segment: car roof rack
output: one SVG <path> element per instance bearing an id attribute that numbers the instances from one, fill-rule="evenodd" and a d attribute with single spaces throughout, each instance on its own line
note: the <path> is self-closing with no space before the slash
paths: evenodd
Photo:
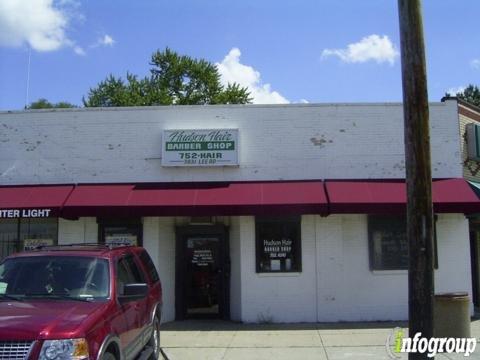
<path id="1" fill-rule="evenodd" d="M 114 248 L 125 247 L 131 247 L 135 245 L 133 245 L 122 243 L 109 242 L 108 244 L 96 243 L 73 243 L 69 244 L 47 245 L 39 245 L 32 249 L 35 250 L 66 250 L 74 248 L 81 248 L 81 247 L 98 249 L 99 250 L 110 250 Z"/>

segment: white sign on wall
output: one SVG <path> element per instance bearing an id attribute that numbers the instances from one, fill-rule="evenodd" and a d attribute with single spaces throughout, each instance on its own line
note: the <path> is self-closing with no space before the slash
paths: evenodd
<path id="1" fill-rule="evenodd" d="M 42 218 L 49 217 L 51 213 L 51 209 L 0 209 L 0 219 L 3 218 Z"/>
<path id="2" fill-rule="evenodd" d="M 162 166 L 238 166 L 238 129 L 185 129 L 183 130 L 165 130 L 163 134 L 162 143 Z"/>
<path id="3" fill-rule="evenodd" d="M 53 239 L 24 239 L 23 242 L 25 251 L 32 250 L 36 249 L 42 246 L 49 246 L 54 245 L 54 243 Z"/>
<path id="4" fill-rule="evenodd" d="M 120 246 L 118 245 L 137 246 L 138 244 L 137 237 L 136 235 L 126 234 L 113 234 L 115 235 L 111 235 L 105 236 L 105 242 L 106 244 L 115 245 Z"/>

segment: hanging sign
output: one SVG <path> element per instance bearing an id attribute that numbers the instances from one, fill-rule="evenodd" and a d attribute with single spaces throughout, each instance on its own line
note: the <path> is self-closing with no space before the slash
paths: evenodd
<path id="1" fill-rule="evenodd" d="M 199 167 L 222 166 L 238 166 L 238 129 L 193 129 L 189 130 L 165 130 L 163 134 L 162 143 L 162 166 L 184 166 Z"/>

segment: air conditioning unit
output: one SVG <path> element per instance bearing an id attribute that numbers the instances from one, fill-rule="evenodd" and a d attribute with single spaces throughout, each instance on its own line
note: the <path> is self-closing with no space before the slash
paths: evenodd
<path id="1" fill-rule="evenodd" d="M 467 145 L 467 155 L 469 160 L 473 160 L 480 161 L 480 124 L 471 123 L 466 125 Z"/>

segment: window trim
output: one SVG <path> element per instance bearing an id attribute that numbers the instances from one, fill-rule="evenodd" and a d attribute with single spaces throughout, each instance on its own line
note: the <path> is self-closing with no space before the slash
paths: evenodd
<path id="1" fill-rule="evenodd" d="M 255 263 L 256 273 L 260 275 L 271 274 L 295 274 L 302 273 L 302 236 L 301 238 L 302 230 L 302 216 L 255 216 L 255 236 L 254 240 L 255 244 Z M 298 265 L 290 270 L 286 270 L 282 269 L 277 271 L 268 270 L 270 271 L 262 270 L 260 264 L 261 257 L 260 255 L 262 246 L 260 243 L 260 237 L 259 235 L 261 223 L 279 223 L 284 224 L 288 223 L 292 224 L 296 227 L 295 232 L 296 237 L 293 241 L 294 258 L 293 256 L 294 264 Z"/>

